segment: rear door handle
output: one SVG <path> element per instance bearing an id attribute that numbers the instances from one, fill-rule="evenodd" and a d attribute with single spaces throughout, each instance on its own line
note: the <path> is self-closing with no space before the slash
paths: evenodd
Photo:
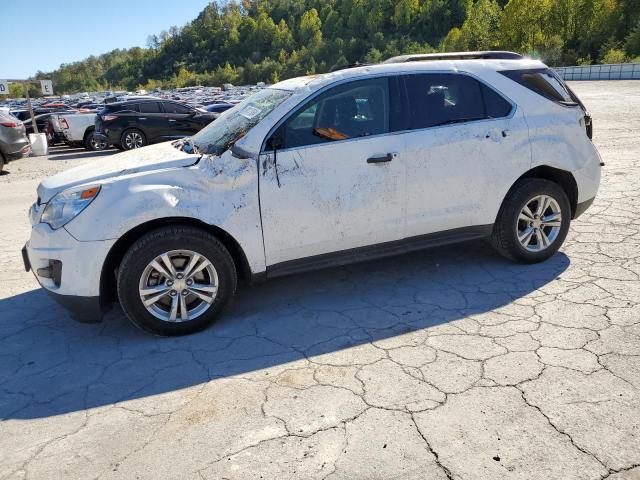
<path id="1" fill-rule="evenodd" d="M 148 118 L 144 117 L 138 117 L 138 120 L 145 120 Z"/>
<path id="2" fill-rule="evenodd" d="M 367 163 L 373 164 L 374 163 L 380 163 L 389 162 L 395 158 L 396 154 L 394 153 L 389 153 L 384 156 L 376 157 L 371 157 L 367 159 Z"/>
<path id="3" fill-rule="evenodd" d="M 176 120 L 174 119 L 170 119 L 167 121 L 172 122 L 176 122 Z"/>

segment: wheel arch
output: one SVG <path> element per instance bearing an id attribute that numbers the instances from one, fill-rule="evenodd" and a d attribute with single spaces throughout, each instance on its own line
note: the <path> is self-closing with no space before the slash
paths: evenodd
<path id="1" fill-rule="evenodd" d="M 155 229 L 166 226 L 189 226 L 201 229 L 214 235 L 228 250 L 234 262 L 239 278 L 248 283 L 252 283 L 259 280 L 252 272 L 243 249 L 234 237 L 224 230 L 214 225 L 207 224 L 197 219 L 185 217 L 166 217 L 148 221 L 133 228 L 120 237 L 112 247 L 107 255 L 101 271 L 100 282 L 100 297 L 103 302 L 117 301 L 117 269 L 130 246 L 143 235 Z"/>
<path id="2" fill-rule="evenodd" d="M 83 136 L 83 139 L 86 139 L 89 134 L 94 131 L 95 131 L 95 125 L 91 125 L 87 127 Z"/>
<path id="3" fill-rule="evenodd" d="M 507 198 L 515 186 L 522 180 L 528 178 L 537 178 L 551 181 L 559 185 L 566 193 L 571 207 L 572 219 L 575 218 L 578 201 L 578 187 L 575 178 L 571 172 L 546 165 L 541 165 L 530 170 L 525 173 L 516 180 L 507 193 L 505 199 Z"/>

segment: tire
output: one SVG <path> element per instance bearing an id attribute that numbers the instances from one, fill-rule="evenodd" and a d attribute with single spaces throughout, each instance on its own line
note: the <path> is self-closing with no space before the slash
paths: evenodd
<path id="1" fill-rule="evenodd" d="M 556 253 L 564 241 L 568 232 L 572 214 L 569 200 L 564 190 L 557 184 L 548 180 L 533 178 L 527 178 L 519 181 L 515 184 L 505 198 L 498 214 L 491 238 L 491 242 L 498 253 L 511 260 L 528 264 L 536 263 L 546 260 Z M 539 209 L 544 208 L 540 200 L 536 201 L 536 197 L 544 200 L 549 206 L 540 214 Z M 530 209 L 525 214 L 525 206 Z M 560 212 L 560 219 L 555 215 Z M 534 216 L 530 221 L 529 216 Z"/>
<path id="2" fill-rule="evenodd" d="M 205 231 L 188 226 L 162 227 L 145 234 L 132 245 L 125 255 L 118 270 L 117 281 L 117 290 L 121 305 L 128 318 L 138 327 L 148 332 L 163 336 L 176 336 L 190 334 L 206 328 L 216 320 L 220 312 L 233 296 L 237 286 L 237 272 L 231 255 L 217 238 Z M 163 295 L 148 308 L 143 303 L 142 296 L 147 289 L 163 289 L 170 288 L 169 292 Z M 192 252 L 202 256 L 191 270 L 197 270 L 208 261 L 213 270 L 208 267 L 204 268 L 191 278 L 193 283 L 189 284 L 189 276 L 180 277 L 188 268 L 193 257 Z M 156 265 L 165 268 L 166 264 L 159 258 L 162 254 L 173 260 L 174 276 L 159 274 L 160 270 L 153 267 L 152 262 L 157 261 Z M 210 296 L 211 302 L 205 302 L 194 292 L 193 285 L 201 286 L 200 295 Z M 188 292 L 184 299 L 188 319 L 184 319 L 182 298 L 184 290 Z M 171 322 L 174 302 L 176 302 L 175 320 Z M 154 297 L 156 292 L 144 297 L 148 301 Z M 214 293 L 212 285 L 218 285 Z M 206 287 L 211 291 L 205 292 Z"/>
<path id="3" fill-rule="evenodd" d="M 108 147 L 108 143 L 104 141 L 97 140 L 94 136 L 95 131 L 92 130 L 86 133 L 83 141 L 83 145 L 85 149 L 92 151 L 100 151 L 104 150 Z"/>
<path id="4" fill-rule="evenodd" d="M 3 172 L 5 163 L 4 157 L 0 152 L 0 173 Z"/>
<path id="5" fill-rule="evenodd" d="M 137 148 L 141 148 L 147 145 L 147 140 L 145 134 L 140 130 L 135 128 L 131 128 L 124 131 L 121 137 L 120 142 L 123 150 L 129 150 Z"/>

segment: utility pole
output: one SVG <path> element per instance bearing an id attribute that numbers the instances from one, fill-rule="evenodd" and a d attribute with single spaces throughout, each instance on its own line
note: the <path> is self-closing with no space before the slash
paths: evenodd
<path id="1" fill-rule="evenodd" d="M 26 82 L 23 82 L 25 94 L 27 100 L 27 104 L 32 124 L 33 130 L 35 134 L 39 133 L 32 107 L 32 105 L 29 93 L 29 82 L 25 81 Z"/>

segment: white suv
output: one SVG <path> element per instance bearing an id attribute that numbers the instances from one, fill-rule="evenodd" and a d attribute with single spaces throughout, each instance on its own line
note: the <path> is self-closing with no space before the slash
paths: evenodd
<path id="1" fill-rule="evenodd" d="M 32 234 L 23 252 L 27 269 L 32 269 L 41 285 L 82 320 L 100 320 L 104 308 L 117 299 L 130 319 L 142 329 L 166 336 L 194 332 L 210 324 L 234 294 L 239 277 L 254 282 L 277 276 L 477 238 L 488 238 L 505 257 L 524 263 L 541 262 L 555 253 L 564 241 L 570 223 L 592 203 L 600 182 L 601 160 L 591 141 L 591 119 L 572 91 L 545 64 L 507 52 L 478 52 L 469 54 L 401 56 L 381 64 L 351 68 L 327 74 L 287 80 L 253 94 L 193 137 L 122 153 L 104 162 L 78 167 L 44 180 L 38 188 L 38 199 L 31 210 Z"/>

